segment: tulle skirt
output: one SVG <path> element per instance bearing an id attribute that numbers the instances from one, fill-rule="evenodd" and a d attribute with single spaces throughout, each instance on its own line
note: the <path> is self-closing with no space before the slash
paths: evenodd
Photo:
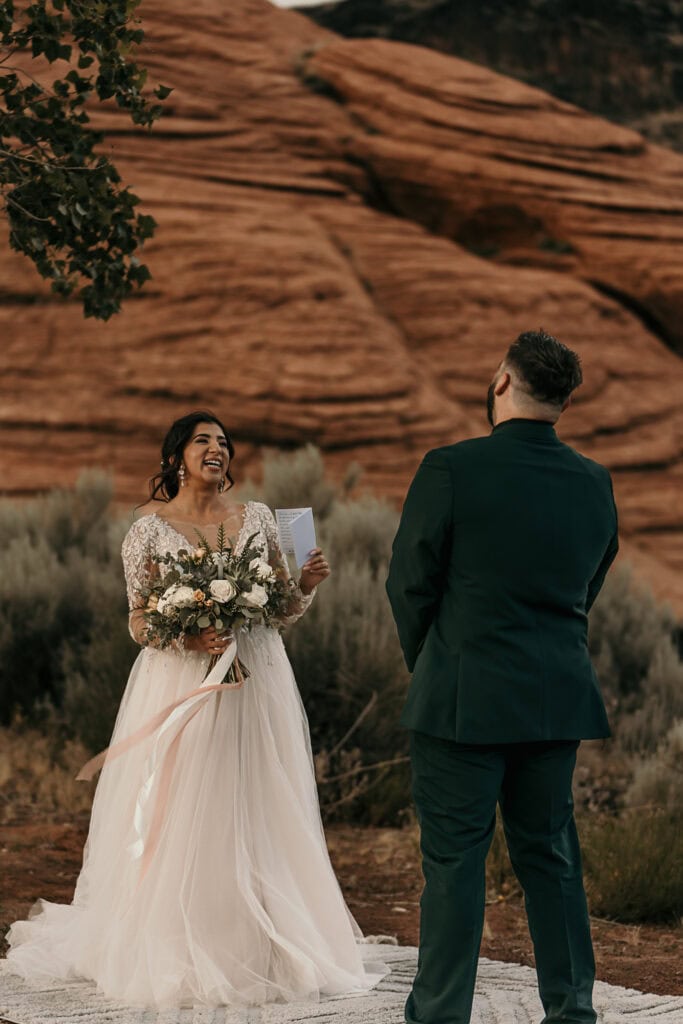
<path id="1" fill-rule="evenodd" d="M 36 902 L 27 921 L 15 922 L 8 933 L 10 968 L 30 981 L 75 977 L 91 978 L 105 995 L 134 1005 L 179 1006 L 194 1004 L 245 1006 L 277 1001 L 297 1001 L 368 990 L 387 972 L 382 964 L 368 962 L 372 955 L 346 905 L 328 857 L 320 816 L 306 716 L 282 641 L 277 631 L 260 626 L 239 638 L 238 652 L 251 674 L 242 689 L 213 693 L 182 733 L 156 850 L 145 875 L 133 855 L 135 810 L 153 743 L 151 736 L 103 767 L 95 796 L 83 864 L 71 905 Z M 112 745 L 131 734 L 162 708 L 200 685 L 208 668 L 207 656 L 145 649 L 134 663 L 117 718 Z"/>

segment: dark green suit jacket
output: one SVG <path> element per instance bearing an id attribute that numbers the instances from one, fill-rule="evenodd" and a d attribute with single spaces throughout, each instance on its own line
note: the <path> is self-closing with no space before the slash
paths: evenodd
<path id="1" fill-rule="evenodd" d="M 587 647 L 587 615 L 618 549 L 616 510 L 609 471 L 560 442 L 551 423 L 528 419 L 511 419 L 496 426 L 490 435 L 433 450 L 426 455 L 410 487 L 394 544 L 387 586 L 402 648 L 412 679 L 401 721 L 407 728 L 466 743 L 479 744 L 596 738 L 610 735 L 607 717 Z"/>

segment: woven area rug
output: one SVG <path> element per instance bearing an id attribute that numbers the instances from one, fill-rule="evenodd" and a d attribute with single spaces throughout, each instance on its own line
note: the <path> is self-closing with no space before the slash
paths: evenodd
<path id="1" fill-rule="evenodd" d="M 403 1007 L 416 967 L 417 950 L 412 947 L 382 947 L 378 958 L 391 965 L 391 972 L 372 993 L 356 997 L 343 997 L 312 1004 L 270 1005 L 262 1008 L 237 1011 L 224 1008 L 193 1008 L 156 1011 L 126 1007 L 101 997 L 93 985 L 86 982 L 55 983 L 34 989 L 8 972 L 4 962 L 0 960 L 0 1019 L 21 1024 L 308 1024 L 402 1024 Z M 481 959 L 472 1024 L 539 1024 L 543 1016 L 537 993 L 535 973 L 528 967 Z M 598 983 L 594 993 L 600 1024 L 683 1024 L 683 997 L 656 996 Z"/>

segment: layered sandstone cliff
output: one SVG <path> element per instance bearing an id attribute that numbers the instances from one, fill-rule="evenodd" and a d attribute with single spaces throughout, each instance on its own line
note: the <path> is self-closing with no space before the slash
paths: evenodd
<path id="1" fill-rule="evenodd" d="M 678 0 L 605 0 L 601 4 L 579 0 L 369 0 L 341 0 L 305 8 L 305 13 L 327 27 L 353 38 L 381 37 L 418 44 L 485 65 L 615 121 L 635 127 L 652 140 L 683 150 L 683 4 Z"/>
<path id="2" fill-rule="evenodd" d="M 626 550 L 659 589 L 683 606 L 683 361 L 683 157 L 649 146 L 640 136 L 482 68 L 416 47 L 382 41 L 344 41 L 300 15 L 271 7 L 267 0 L 199 0 L 190 8 L 176 0 L 147 0 L 143 9 L 148 37 L 144 56 L 154 78 L 175 86 L 167 115 L 151 134 L 134 131 L 112 111 L 104 115 L 113 156 L 160 226 L 145 255 L 155 279 L 107 325 L 84 321 L 77 303 L 62 304 L 45 291 L 27 263 L 4 247 L 0 254 L 3 490 L 17 495 L 73 480 L 82 465 L 111 466 L 121 502 L 140 501 L 158 459 L 158 444 L 172 417 L 206 404 L 226 419 L 239 450 L 235 473 L 257 472 L 261 448 L 316 442 L 337 472 L 354 459 L 365 468 L 363 484 L 399 500 L 425 449 L 485 431 L 485 388 L 507 344 L 520 330 L 542 325 L 582 352 L 586 382 L 559 433 L 614 472 Z"/>

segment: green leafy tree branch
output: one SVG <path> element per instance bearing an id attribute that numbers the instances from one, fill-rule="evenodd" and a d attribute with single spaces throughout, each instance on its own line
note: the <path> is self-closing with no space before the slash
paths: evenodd
<path id="1" fill-rule="evenodd" d="M 142 0 L 44 0 L 15 4 L 14 0 L 0 0 L 0 192 L 9 224 L 9 237 L 12 248 L 25 254 L 59 294 L 68 296 L 78 288 L 85 315 L 105 320 L 120 310 L 122 301 L 152 276 L 136 252 L 157 226 L 153 218 L 138 212 L 139 198 L 125 186 L 113 162 L 96 150 L 104 135 L 90 126 L 89 105 L 93 100 L 112 101 L 128 114 L 135 125 L 150 127 L 162 112 L 161 103 L 172 91 L 160 85 L 151 93 L 145 90 L 147 71 L 134 60 L 133 53 L 145 36 L 136 12 Z M 69 69 L 59 78 L 49 73 L 56 62 L 66 63 Z"/>

